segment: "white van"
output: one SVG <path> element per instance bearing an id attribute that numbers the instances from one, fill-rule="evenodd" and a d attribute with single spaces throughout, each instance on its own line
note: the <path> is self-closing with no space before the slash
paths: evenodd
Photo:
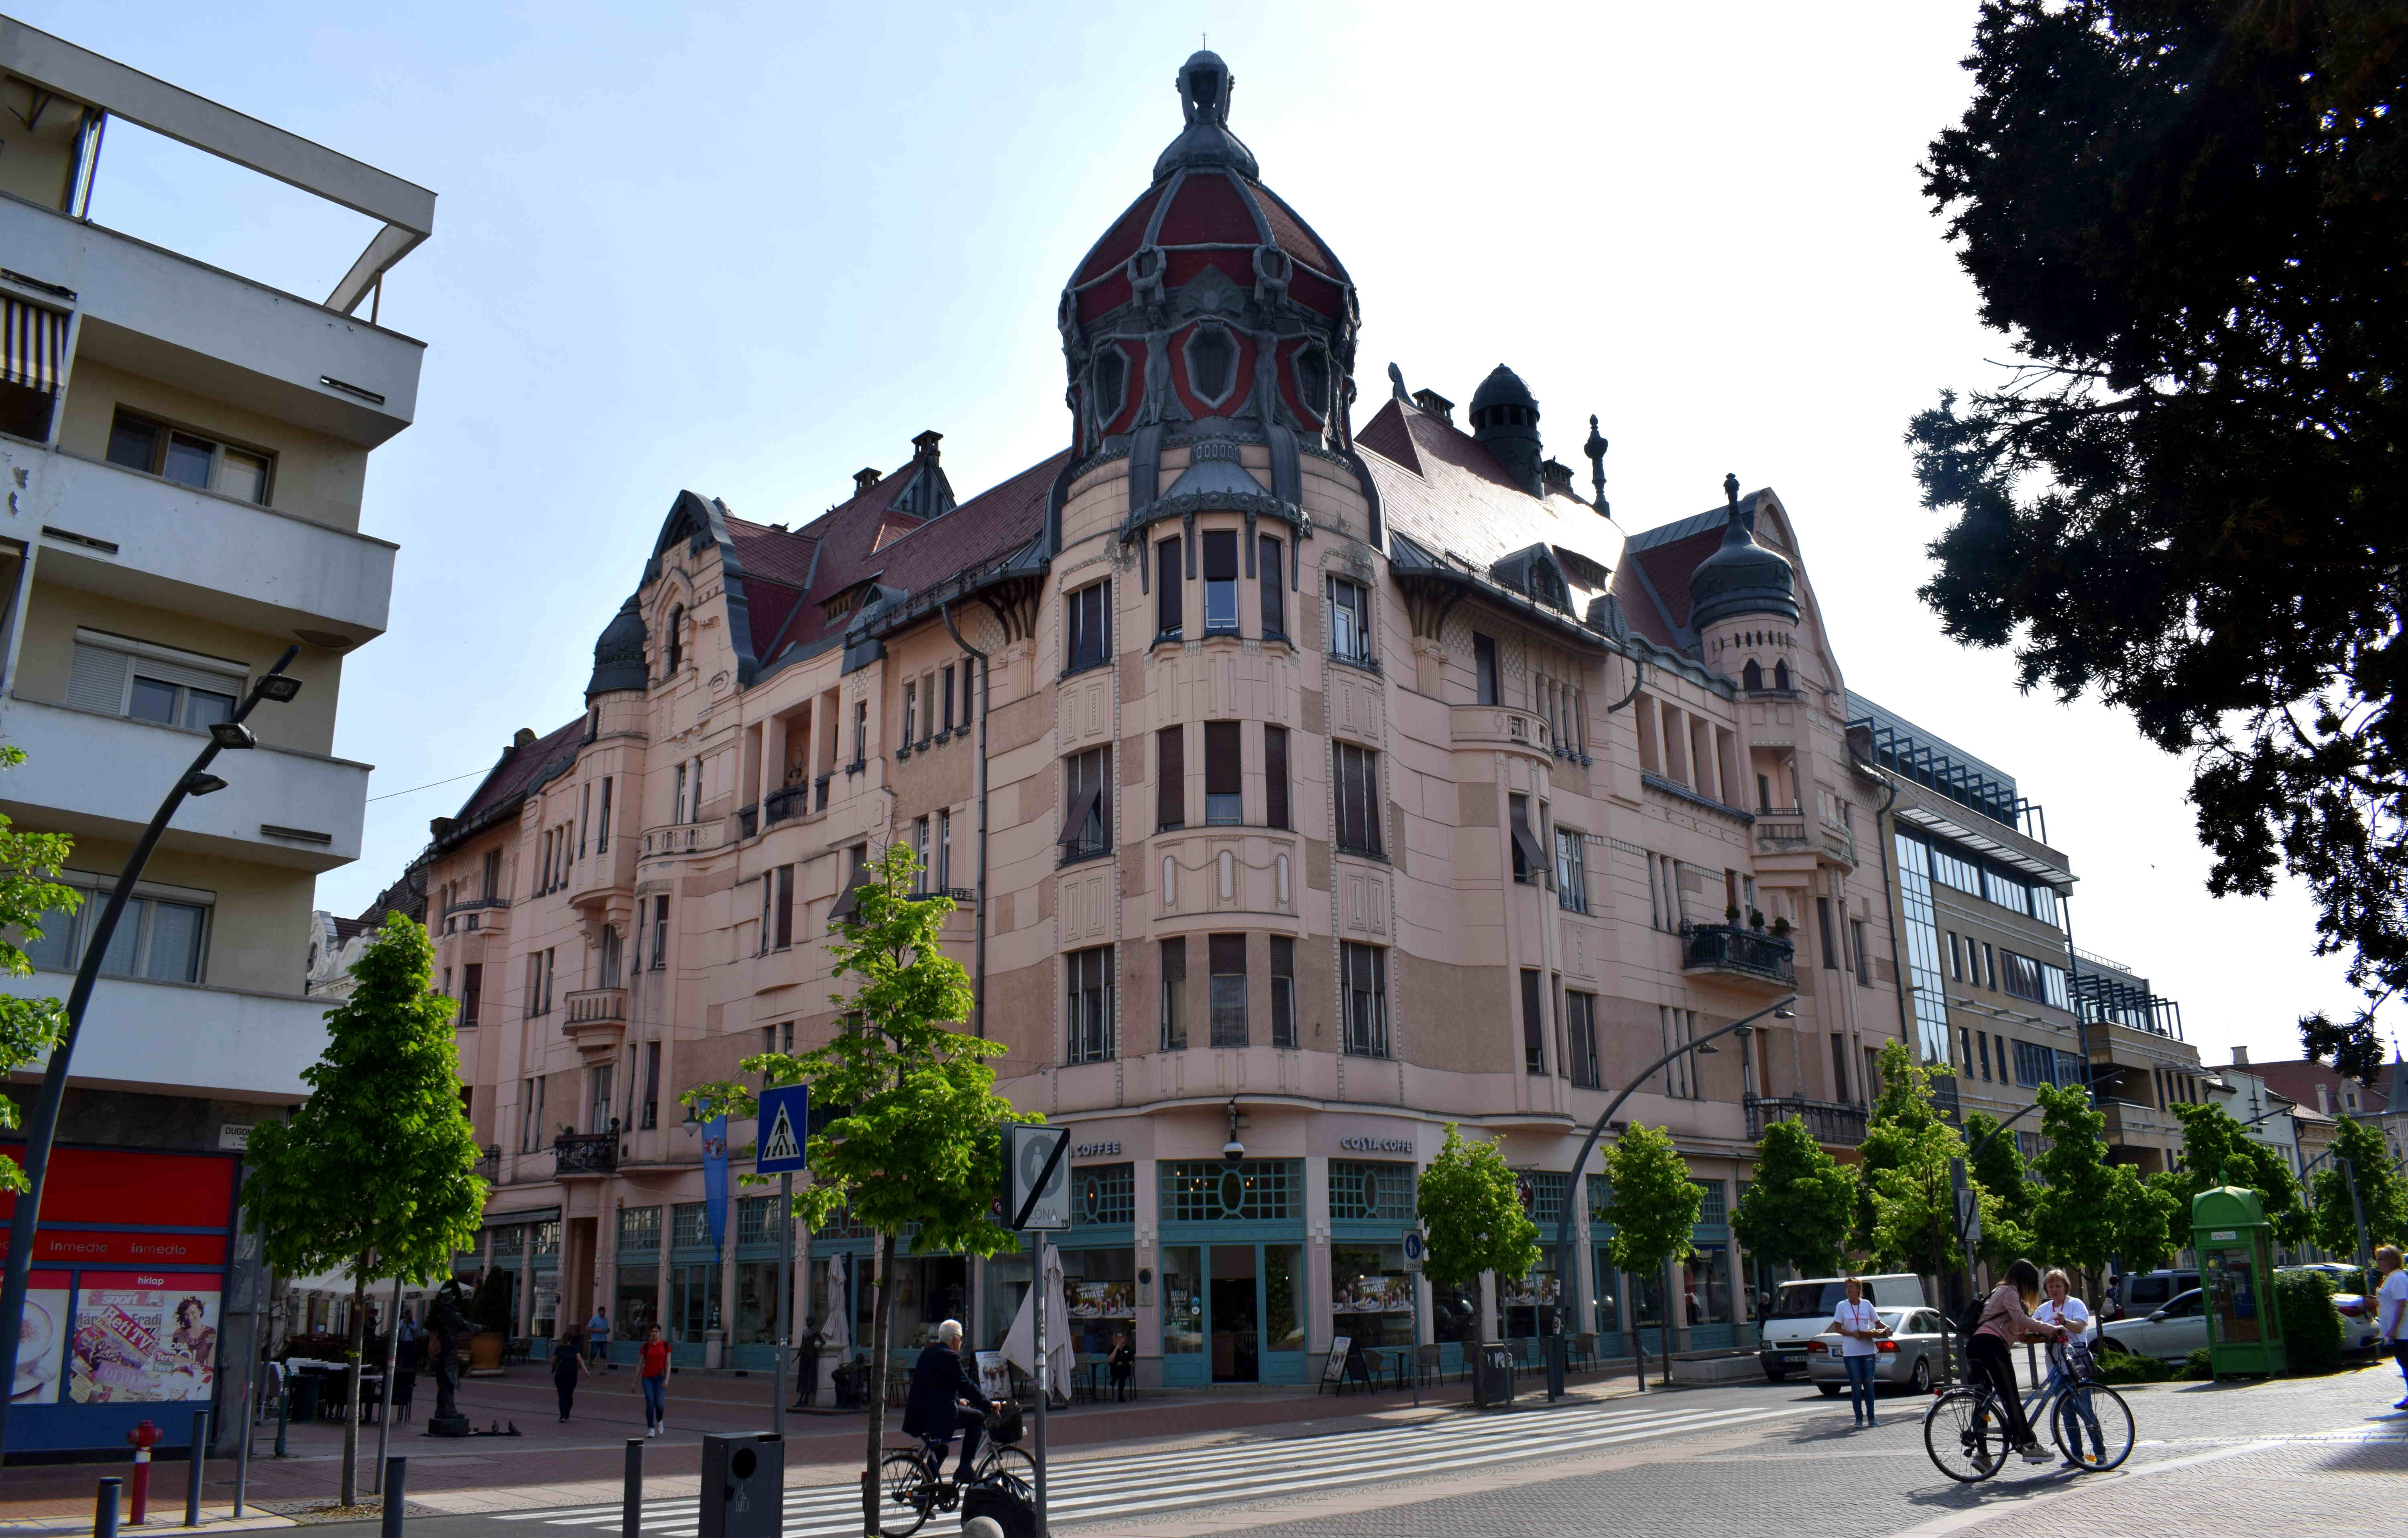
<path id="1" fill-rule="evenodd" d="M 1806 1374 L 1807 1343 L 1826 1329 L 1845 1296 L 1844 1278 L 1831 1277 L 1787 1282 L 1778 1287 L 1761 1320 L 1759 1360 L 1769 1379 L 1777 1383 L 1791 1373 Z M 1861 1276 L 1869 1301 L 1880 1309 L 1929 1307 L 1922 1279 L 1910 1273 L 1885 1273 Z"/>

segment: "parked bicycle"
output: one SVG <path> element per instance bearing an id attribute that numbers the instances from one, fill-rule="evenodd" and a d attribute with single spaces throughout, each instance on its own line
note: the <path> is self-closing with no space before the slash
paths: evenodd
<path id="1" fill-rule="evenodd" d="M 891 1538 L 910 1538 L 934 1513 L 956 1510 L 966 1488 L 945 1476 L 944 1465 L 953 1443 L 949 1434 L 923 1437 L 920 1448 L 891 1451 L 881 1459 L 880 1485 L 884 1496 L 880 1527 Z M 1029 1455 L 1016 1445 L 1023 1432 L 1023 1416 L 1018 1404 L 1002 1401 L 984 1417 L 985 1445 L 975 1463 L 971 1485 L 994 1485 L 1025 1502 L 1033 1500 L 1035 1466 Z"/>
<path id="2" fill-rule="evenodd" d="M 2120 1466 L 2134 1446 L 2134 1422 L 2128 1403 L 2111 1387 L 2096 1381 L 2095 1361 L 2086 1344 L 2077 1338 L 2050 1347 L 2051 1371 L 2047 1378 L 2021 1400 L 2027 1423 L 2039 1426 L 2043 1409 L 2051 1438 L 2068 1465 L 2080 1472 L 2105 1472 Z M 1928 1455 L 1943 1474 L 1960 1483 L 1977 1483 L 1996 1475 L 2014 1451 L 2005 1412 L 1992 1386 L 1960 1384 L 1937 1396 L 1926 1416 L 1924 1433 Z"/>

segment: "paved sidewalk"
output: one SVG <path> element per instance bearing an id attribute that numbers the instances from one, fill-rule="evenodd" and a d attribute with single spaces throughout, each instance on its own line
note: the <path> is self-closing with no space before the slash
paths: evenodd
<path id="1" fill-rule="evenodd" d="M 630 1371 L 605 1373 L 580 1387 L 571 1421 L 561 1424 L 549 1373 L 538 1365 L 464 1382 L 459 1397 L 462 1411 L 480 1431 L 497 1422 L 521 1435 L 428 1440 L 422 1421 L 394 1426 L 391 1452 L 409 1459 L 408 1498 L 411 1510 L 445 1513 L 502 1511 L 619 1499 L 626 1440 L 643 1438 L 641 1401 Z M 1297 1388 L 1228 1388 L 1192 1393 L 1157 1392 L 1126 1403 L 1082 1404 L 1049 1415 L 1049 1448 L 1058 1457 L 1106 1445 L 1205 1445 L 1250 1435 L 1305 1434 L 1415 1416 L 1411 1392 L 1326 1394 Z M 764 1430 L 769 1423 L 767 1377 L 689 1373 L 671 1379 L 666 1433 L 645 1444 L 647 1496 L 690 1493 L 697 1487 L 701 1432 Z M 339 1489 L 341 1427 L 317 1423 L 289 1427 L 286 1459 L 273 1459 L 274 1425 L 261 1427 L 249 1472 L 247 1500 L 275 1512 L 294 1513 L 335 1502 Z M 79 1518 L 87 1531 L 96 1480 L 123 1472 L 122 1464 L 10 1466 L 0 1487 L 0 1538 L 10 1522 L 31 1522 L 54 1532 Z M 856 1479 L 867 1430 L 861 1415 L 794 1413 L 788 1416 L 787 1484 L 802 1488 Z M 1469 1405 L 1469 1387 L 1457 1382 L 1423 1389 L 1421 1416 L 1461 1415 Z M 1599 1400 L 1632 1391 L 1628 1373 L 1575 1375 L 1573 1396 Z M 205 1498 L 214 1505 L 231 1502 L 234 1459 L 219 1459 L 206 1471 Z M 361 1427 L 359 1488 L 366 1501 L 378 1429 Z M 153 1479 L 173 1480 L 175 1519 L 182 1513 L 182 1464 L 164 1463 Z M 900 1412 L 888 1412 L 888 1445 L 907 1445 L 896 1430 Z M 419 1414 L 427 1414 L 433 1395 L 423 1387 Z M 1522 1393 L 1544 1393 L 1535 1380 L 1525 1379 Z"/>

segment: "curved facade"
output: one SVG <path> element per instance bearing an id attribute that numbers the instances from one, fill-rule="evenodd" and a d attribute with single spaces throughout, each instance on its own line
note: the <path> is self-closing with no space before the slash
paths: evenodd
<path id="1" fill-rule="evenodd" d="M 1227 126 L 1227 70 L 1199 54 L 1178 76 L 1185 125 L 1144 194 L 1082 261 L 1060 305 L 1072 424 L 1067 451 L 956 505 L 932 432 L 825 515 L 789 528 L 681 492 L 653 542 L 632 611 L 643 625 L 643 683 L 596 688 L 587 713 L 543 739 L 526 731 L 457 817 L 439 824 L 429 890 L 448 990 L 480 999 L 462 1039 L 478 1128 L 496 1151 L 493 1259 L 526 1273 L 529 1319 L 603 1300 L 624 1330 L 658 1315 L 692 1359 L 765 1363 L 773 1236 L 741 1200 L 715 1248 L 702 1222 L 699 1147 L 674 1096 L 767 1045 L 806 1047 L 834 1028 L 824 935 L 857 864 L 900 840 L 959 902 L 947 940 L 979 983 L 978 1028 L 1010 1049 L 996 1064 L 1013 1100 L 1071 1126 L 1080 1225 L 1062 1238 L 1082 1351 L 1133 1332 L 1143 1382 L 1305 1381 L 1338 1333 L 1375 1346 L 1528 1332 L 1566 1298 L 1612 1353 L 1666 1322 L 1662 1287 L 1599 1272 L 1584 1189 L 1568 1168 L 1589 1122 L 1666 1049 L 1798 992 L 1795 1016 L 1645 1081 L 1624 1115 L 1673 1129 L 1710 1200 L 1670 1322 L 1676 1350 L 1745 1344 L 1744 1266 L 1723 1226 L 1764 1117 L 1798 1114 L 1843 1149 L 1859 1135 L 1870 1056 L 1901 1028 L 1870 787 L 1845 754 L 1846 701 L 1785 510 L 1769 490 L 1736 499 L 1797 574 L 1790 610 L 1689 624 L 1689 576 L 1720 543 L 1726 509 L 1627 537 L 1542 455 L 1534 400 L 1494 448 L 1404 388 L 1353 427 L 1355 295 L 1334 253 L 1273 194 Z M 1569 1268 L 1441 1297 L 1403 1268 L 1415 1174 L 1452 1122 L 1501 1136 L 1548 1235 L 1569 1203 L 1577 1235 Z M 1028 1265 L 907 1259 L 897 1344 L 950 1313 L 999 1338 Z M 838 1286 L 867 1319 L 866 1236 L 838 1228 L 808 1242 L 814 1315 Z"/>

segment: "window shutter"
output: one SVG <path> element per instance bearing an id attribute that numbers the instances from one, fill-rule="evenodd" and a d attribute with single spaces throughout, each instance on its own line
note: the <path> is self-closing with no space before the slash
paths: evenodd
<path id="1" fill-rule="evenodd" d="M 1160 942 L 1163 978 L 1167 983 L 1182 984 L 1186 981 L 1186 947 L 1184 936 L 1165 940 Z"/>
<path id="2" fill-rule="evenodd" d="M 1212 934 L 1208 939 L 1210 971 L 1218 975 L 1242 975 L 1246 970 L 1246 937 L 1242 934 Z"/>
<path id="3" fill-rule="evenodd" d="M 1165 636 L 1175 635 L 1182 629 L 1182 594 L 1180 542 L 1176 538 L 1160 541 L 1156 546 L 1157 559 L 1155 575 L 1158 633 Z"/>
<path id="4" fill-rule="evenodd" d="M 1284 590 L 1283 541 L 1268 536 L 1261 536 L 1258 544 L 1261 590 L 1262 634 L 1267 638 L 1284 635 L 1283 594 Z"/>
<path id="5" fill-rule="evenodd" d="M 1266 824 L 1271 827 L 1285 828 L 1289 826 L 1289 791 L 1287 759 L 1288 735 L 1285 728 L 1267 726 L 1265 729 L 1266 798 Z"/>
<path id="6" fill-rule="evenodd" d="M 1207 795 L 1231 795 L 1240 793 L 1241 781 L 1240 723 L 1228 721 L 1216 721 L 1205 723 Z"/>
<path id="7" fill-rule="evenodd" d="M 132 658 L 128 654 L 79 641 L 75 646 L 66 701 L 76 707 L 116 714 L 122 713 Z"/>
<path id="8" fill-rule="evenodd" d="M 1534 879 L 1541 876 L 1547 870 L 1547 862 L 1528 822 L 1526 802 L 1517 797 L 1512 798 L 1513 803 L 1511 813 L 1512 841 L 1526 864 L 1529 876 Z"/>
<path id="9" fill-rule="evenodd" d="M 1203 577 L 1208 581 L 1237 581 L 1239 574 L 1239 555 L 1238 534 L 1233 531 L 1206 531 L 1202 537 Z"/>
<path id="10" fill-rule="evenodd" d="M 1184 826 L 1184 726 L 1174 726 L 1158 731 L 1157 825 L 1162 828 L 1176 828 Z"/>

